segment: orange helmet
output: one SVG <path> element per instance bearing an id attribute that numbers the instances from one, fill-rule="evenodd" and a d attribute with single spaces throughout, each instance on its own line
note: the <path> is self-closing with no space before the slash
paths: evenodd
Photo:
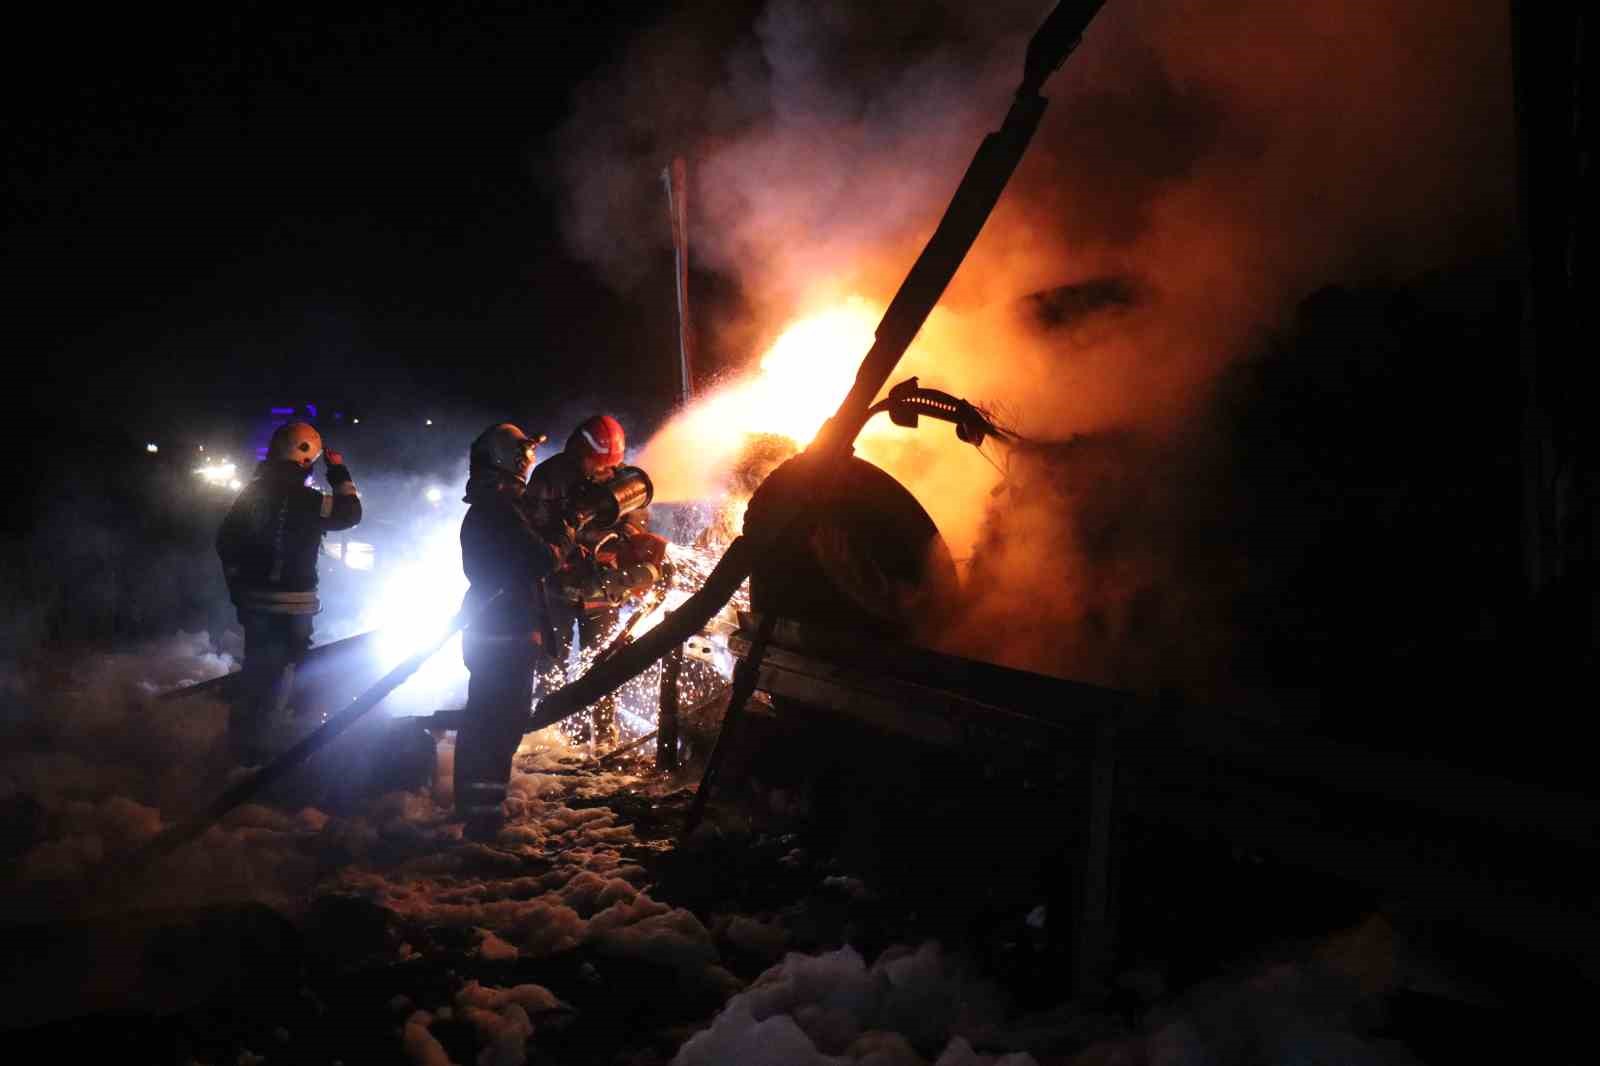
<path id="1" fill-rule="evenodd" d="M 586 471 L 614 467 L 623 463 L 625 448 L 625 437 L 623 429 L 618 421 L 609 415 L 595 415 L 581 423 L 567 441 L 566 449 L 580 459 Z"/>
<path id="2" fill-rule="evenodd" d="M 268 458 L 275 460 L 287 460 L 295 463 L 303 469 L 309 470 L 323 451 L 323 444 L 319 434 L 312 426 L 303 422 L 290 422 L 278 428 L 272 435 L 268 448 Z"/>

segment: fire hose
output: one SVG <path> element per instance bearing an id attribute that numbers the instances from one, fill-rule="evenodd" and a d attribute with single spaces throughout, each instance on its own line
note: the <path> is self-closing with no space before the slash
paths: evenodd
<path id="1" fill-rule="evenodd" d="M 851 455 L 855 439 L 871 413 L 870 402 L 882 388 L 967 255 L 1036 132 L 1048 102 L 1039 92 L 1047 78 L 1063 65 L 1105 0 L 1061 0 L 1033 36 L 1027 48 L 1022 81 L 1001 127 L 985 137 L 938 226 L 883 316 L 848 396 L 796 462 L 803 465 L 805 479 L 815 485 L 828 476 L 835 463 Z M 734 539 L 702 587 L 657 628 L 567 685 L 541 699 L 530 721 L 530 731 L 551 725 L 605 697 L 701 630 L 751 573 L 755 559 L 775 546 L 794 522 L 803 516 L 807 492 L 792 493 L 786 508 L 753 526 L 747 519 L 745 534 Z M 760 651 L 752 648 L 749 672 L 752 677 L 759 667 Z M 923 410 L 931 415 L 937 406 L 929 403 Z"/>
<path id="2" fill-rule="evenodd" d="M 445 630 L 370 686 L 316 730 L 302 738 L 271 762 L 224 791 L 198 814 L 161 832 L 125 863 L 101 874 L 135 872 L 199 836 L 228 813 L 282 778 L 353 725 L 408 679 L 451 637 L 493 606 L 504 594 L 502 589 L 471 612 L 464 609 L 457 613 Z"/>

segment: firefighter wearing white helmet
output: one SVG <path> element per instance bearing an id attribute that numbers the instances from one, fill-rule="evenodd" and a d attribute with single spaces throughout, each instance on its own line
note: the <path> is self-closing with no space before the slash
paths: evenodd
<path id="1" fill-rule="evenodd" d="M 470 505 L 460 531 L 463 568 L 470 584 L 463 610 L 476 613 L 463 635 L 463 657 L 470 674 L 464 719 L 457 738 L 454 779 L 454 805 L 468 839 L 492 840 L 501 828 L 512 759 L 531 713 L 533 681 L 546 631 L 542 579 L 562 564 L 571 539 L 560 524 L 541 529 L 524 496 L 540 438 L 530 438 L 514 424 L 500 423 L 485 430 L 471 445 L 465 501 Z"/>
<path id="2" fill-rule="evenodd" d="M 493 470 L 507 475 L 525 485 L 534 464 L 537 445 L 545 439 L 542 435 L 536 439 L 528 438 L 519 427 L 510 423 L 499 423 L 486 430 L 473 442 L 469 455 L 470 468 L 477 470 Z"/>
<path id="3" fill-rule="evenodd" d="M 292 729 L 287 714 L 296 667 L 311 644 L 312 616 L 319 611 L 317 560 L 323 533 L 355 527 L 363 516 L 359 495 L 341 454 L 325 450 L 319 433 L 305 422 L 293 422 L 276 429 L 253 481 L 238 495 L 219 529 L 216 546 L 246 640 L 240 687 L 230 709 L 228 735 L 232 756 L 243 765 L 260 764 Z M 306 484 L 318 457 L 325 459 L 325 474 L 333 493 L 327 494 Z"/>

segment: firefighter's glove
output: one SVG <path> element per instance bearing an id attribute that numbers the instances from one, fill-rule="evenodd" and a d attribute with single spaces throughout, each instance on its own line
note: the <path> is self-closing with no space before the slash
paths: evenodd
<path id="1" fill-rule="evenodd" d="M 330 450 L 324 453 L 324 459 L 326 475 L 329 485 L 336 487 L 353 479 L 345 464 L 342 453 Z"/>
<path id="2" fill-rule="evenodd" d="M 581 554 L 577 543 L 575 531 L 569 523 L 560 520 L 547 524 L 540 532 L 549 547 L 555 560 L 554 566 L 559 569 L 571 559 Z"/>

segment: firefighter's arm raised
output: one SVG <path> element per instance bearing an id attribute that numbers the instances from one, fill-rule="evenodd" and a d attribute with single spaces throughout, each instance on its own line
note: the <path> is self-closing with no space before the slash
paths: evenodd
<path id="1" fill-rule="evenodd" d="M 362 517 L 362 505 L 354 482 L 341 453 L 330 450 L 323 454 L 327 479 L 334 492 L 323 495 L 321 503 L 320 526 L 324 532 L 348 529 L 358 525 Z"/>

